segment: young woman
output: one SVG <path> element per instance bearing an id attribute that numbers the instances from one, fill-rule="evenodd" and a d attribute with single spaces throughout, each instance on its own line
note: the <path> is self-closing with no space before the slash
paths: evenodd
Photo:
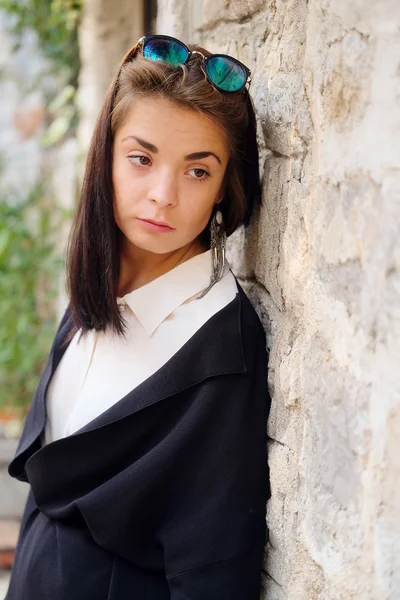
<path id="1" fill-rule="evenodd" d="M 266 341 L 260 320 L 231 270 L 225 255 L 225 240 L 241 223 L 247 224 L 260 195 L 255 119 L 248 89 L 250 70 L 232 57 L 211 53 L 166 36 L 145 36 L 125 55 L 108 92 L 92 138 L 81 198 L 70 239 L 67 264 L 69 300 L 28 415 L 15 457 L 9 465 L 9 475 L 30 484 L 6 600 L 259 600 L 266 538 L 265 511 L 269 490 L 266 450 L 266 424 L 269 408 Z"/>

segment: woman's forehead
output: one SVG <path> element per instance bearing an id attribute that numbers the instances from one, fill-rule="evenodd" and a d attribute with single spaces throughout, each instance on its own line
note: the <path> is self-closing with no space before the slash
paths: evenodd
<path id="1" fill-rule="evenodd" d="M 120 128 L 116 132 L 115 139 L 117 143 L 128 143 L 129 138 L 138 138 L 150 142 L 161 151 L 165 147 L 169 147 L 173 144 L 177 144 L 186 149 L 200 145 L 210 147 L 197 148 L 193 151 L 218 149 L 221 154 L 227 153 L 224 132 L 221 126 L 209 117 L 194 109 L 184 107 L 164 98 L 140 98 L 133 101 Z"/>

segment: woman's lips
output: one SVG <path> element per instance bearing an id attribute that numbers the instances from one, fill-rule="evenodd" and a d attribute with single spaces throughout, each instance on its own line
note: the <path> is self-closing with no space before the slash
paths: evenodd
<path id="1" fill-rule="evenodd" d="M 151 231 L 158 232 L 170 232 L 174 230 L 174 228 L 164 225 L 159 225 L 152 222 L 141 219 L 138 218 L 138 221 L 146 228 Z"/>

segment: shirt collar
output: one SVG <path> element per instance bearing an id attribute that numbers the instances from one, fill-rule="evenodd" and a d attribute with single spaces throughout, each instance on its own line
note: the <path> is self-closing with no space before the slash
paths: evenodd
<path id="1" fill-rule="evenodd" d="M 127 294 L 123 297 L 149 336 L 151 336 L 160 324 L 177 308 L 193 296 L 198 294 L 209 285 L 212 269 L 212 262 L 211 249 L 201 253 L 178 265 L 169 271 L 137 289 Z M 230 264 L 226 261 L 226 272 Z M 117 302 L 121 303 L 121 298 L 117 298 Z"/>

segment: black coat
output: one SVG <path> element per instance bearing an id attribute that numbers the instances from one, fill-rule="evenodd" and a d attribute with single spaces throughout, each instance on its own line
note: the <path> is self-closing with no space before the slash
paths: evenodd
<path id="1" fill-rule="evenodd" d="M 31 485 L 20 529 L 7 600 L 259 600 L 261 573 L 266 538 L 265 507 L 269 494 L 268 471 L 266 456 L 266 424 L 270 402 L 267 385 L 267 354 L 264 331 L 254 308 L 238 283 L 239 292 L 234 300 L 208 320 L 166 364 L 115 404 L 75 433 L 41 447 L 40 437 L 45 425 L 45 392 L 65 349 L 60 347 L 70 324 L 70 315 L 66 312 L 61 322 L 26 420 L 16 454 L 8 468 L 11 476 Z"/>

